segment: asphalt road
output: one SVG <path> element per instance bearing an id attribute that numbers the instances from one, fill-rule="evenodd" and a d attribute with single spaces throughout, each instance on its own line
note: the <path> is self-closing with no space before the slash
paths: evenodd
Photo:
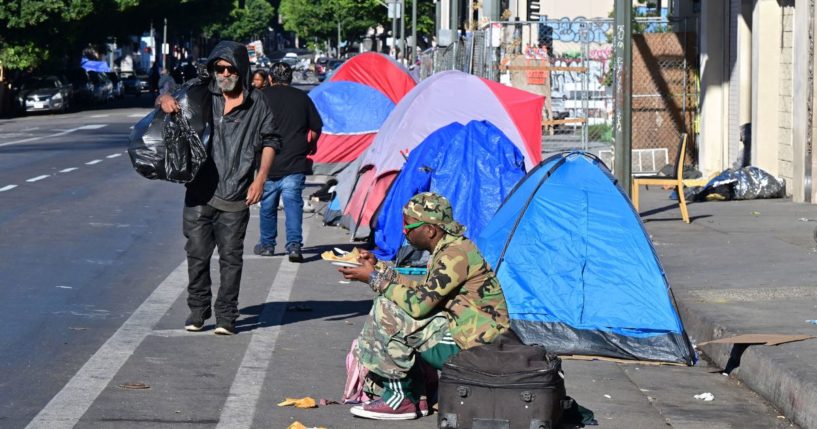
<path id="1" fill-rule="evenodd" d="M 146 98 L 100 109 L 64 115 L 43 115 L 0 121 L 0 415 L 1 428 L 286 428 L 293 421 L 331 428 L 434 428 L 436 417 L 389 424 L 352 418 L 344 404 L 306 410 L 276 407 L 287 396 L 339 400 L 345 378 L 344 358 L 370 307 L 371 293 L 365 285 L 343 282 L 333 266 L 319 260 L 319 252 L 336 246 L 352 248 L 344 230 L 322 226 L 319 216 L 307 216 L 304 225 L 306 264 L 290 264 L 281 253 L 268 259 L 252 255 L 251 249 L 258 232 L 256 208 L 247 235 L 237 336 L 225 338 L 213 335 L 212 318 L 202 333 L 188 333 L 181 329 L 187 311 L 184 300 L 187 277 L 181 230 L 182 186 L 143 179 L 133 172 L 125 151 L 130 127 L 149 111 Z M 693 368 L 625 365 L 608 362 L 564 361 L 569 394 L 594 411 L 602 428 L 784 428 L 791 424 L 758 396 L 704 363 Z M 716 399 L 707 403 L 692 396 L 711 391 Z M 217 258 L 213 258 L 213 279 L 217 283 Z"/>
<path id="2" fill-rule="evenodd" d="M 8 427 L 2 421 L 20 422 L 33 417 L 122 323 L 133 310 L 180 261 L 178 250 L 182 242 L 180 230 L 182 188 L 177 185 L 141 180 L 132 170 L 126 151 L 130 127 L 148 112 L 146 107 L 125 107 L 151 104 L 145 94 L 138 100 L 130 99 L 118 103 L 121 108 L 98 109 L 63 115 L 40 115 L 0 121 L 0 302 L 0 398 L 0 427 Z"/>

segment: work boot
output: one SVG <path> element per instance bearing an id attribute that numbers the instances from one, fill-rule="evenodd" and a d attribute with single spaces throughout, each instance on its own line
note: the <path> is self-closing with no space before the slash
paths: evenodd
<path id="1" fill-rule="evenodd" d="M 273 256 L 275 248 L 274 246 L 266 245 L 259 243 L 254 246 L 253 253 L 260 256 Z"/>
<path id="2" fill-rule="evenodd" d="M 299 263 L 305 262 L 303 256 L 299 247 L 293 247 L 289 249 L 288 256 L 290 262 Z"/>

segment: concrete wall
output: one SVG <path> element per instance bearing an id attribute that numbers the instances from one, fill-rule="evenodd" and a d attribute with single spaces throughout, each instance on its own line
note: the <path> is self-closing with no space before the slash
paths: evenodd
<path id="1" fill-rule="evenodd" d="M 784 55 L 781 51 L 782 9 L 777 0 L 758 0 L 750 16 L 753 22 L 752 35 L 751 63 L 752 71 L 751 119 L 752 127 L 751 133 L 752 149 L 751 164 L 761 168 L 774 175 L 778 175 L 779 165 L 779 145 L 778 141 L 779 125 L 780 106 L 781 102 L 780 95 L 783 89 L 781 70 Z M 789 68 L 789 86 L 791 73 Z"/>
<path id="2" fill-rule="evenodd" d="M 812 40 L 813 34 L 813 21 L 814 5 L 813 0 L 805 0 L 795 2 L 793 42 L 793 61 L 792 68 L 793 84 L 792 107 L 792 181 L 786 185 L 794 201 L 802 202 L 811 200 L 811 195 L 807 197 L 806 184 L 807 173 L 806 160 L 806 155 L 811 144 L 812 129 L 813 123 L 812 117 L 813 95 L 813 53 L 814 45 Z M 811 167 L 809 158 L 809 171 Z"/>
<path id="3" fill-rule="evenodd" d="M 793 52 L 794 10 L 794 0 L 781 1 L 781 32 L 779 42 L 779 85 L 777 125 L 777 169 L 767 168 L 770 172 L 784 178 L 789 185 L 793 181 L 792 112 L 793 81 L 792 76 Z M 791 195 L 791 184 L 786 191 Z"/>
<path id="4" fill-rule="evenodd" d="M 701 103 L 700 131 L 698 147 L 699 159 L 699 169 L 706 175 L 723 170 L 728 139 L 728 104 L 729 88 L 728 81 L 732 66 L 728 62 L 729 37 L 728 39 L 729 26 L 724 24 L 728 19 L 728 1 L 703 1 L 701 5 L 700 23 Z"/>

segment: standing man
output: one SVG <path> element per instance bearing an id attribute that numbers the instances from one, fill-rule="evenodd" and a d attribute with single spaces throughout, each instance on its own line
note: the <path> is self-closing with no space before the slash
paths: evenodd
<path id="1" fill-rule="evenodd" d="M 314 104 L 305 92 L 290 86 L 292 79 L 292 69 L 287 63 L 277 62 L 270 69 L 271 86 L 263 89 L 283 140 L 282 149 L 273 162 L 268 178 L 265 183 L 260 212 L 260 239 L 254 250 L 255 255 L 272 256 L 275 250 L 277 234 L 277 210 L 280 200 L 283 196 L 286 236 L 286 251 L 291 262 L 303 262 L 302 247 L 303 193 L 305 176 L 312 173 L 312 162 L 306 156 L 316 153 L 316 145 L 322 129 L 322 121 Z"/>
<path id="2" fill-rule="evenodd" d="M 415 361 L 418 357 L 436 369 L 461 350 L 491 342 L 510 326 L 504 294 L 494 273 L 474 243 L 463 235 L 465 227 L 454 220 L 450 202 L 442 195 L 426 192 L 415 195 L 403 208 L 404 235 L 411 246 L 431 253 L 425 278 L 417 281 L 399 274 L 393 268 L 379 261 L 370 252 L 362 251 L 359 260 L 362 266 L 338 269 L 346 278 L 366 282 L 376 294 L 371 311 L 358 338 L 354 353 L 360 363 L 368 369 L 367 391 L 380 399 L 351 408 L 351 414 L 361 417 L 382 420 L 406 420 L 428 415 L 427 404 L 415 397 L 412 384 L 419 380 Z"/>
<path id="3" fill-rule="evenodd" d="M 183 222 L 189 273 L 188 300 L 190 314 L 185 323 L 185 330 L 200 331 L 211 316 L 211 291 L 210 262 L 214 248 L 218 246 L 220 271 L 220 285 L 214 307 L 216 316 L 215 334 L 232 335 L 236 333 L 235 322 L 239 315 L 238 300 L 243 263 L 243 244 L 249 219 L 249 206 L 258 202 L 263 194 L 264 181 L 275 157 L 281 146 L 281 138 L 274 127 L 273 114 L 262 94 L 252 90 L 251 81 L 252 77 L 247 49 L 243 44 L 223 40 L 213 50 L 208 59 L 207 68 L 212 78 L 208 86 L 212 100 L 213 134 L 207 158 L 193 181 L 187 184 Z M 179 111 L 179 105 L 171 95 L 162 95 L 156 100 L 163 111 L 169 113 Z M 260 166 L 257 174 L 253 177 L 260 153 Z"/>

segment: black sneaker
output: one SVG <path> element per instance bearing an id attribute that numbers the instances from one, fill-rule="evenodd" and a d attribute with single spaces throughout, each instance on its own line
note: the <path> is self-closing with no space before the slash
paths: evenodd
<path id="1" fill-rule="evenodd" d="M 274 246 L 266 245 L 260 243 L 255 245 L 253 251 L 255 255 L 264 256 L 273 256 L 274 254 L 274 250 L 275 250 Z"/>
<path id="2" fill-rule="evenodd" d="M 304 259 L 302 254 L 300 248 L 294 247 L 290 249 L 288 253 L 288 257 L 290 262 L 300 263 L 304 262 Z"/>
<path id="3" fill-rule="evenodd" d="M 187 318 L 185 322 L 185 330 L 192 332 L 197 332 L 202 330 L 204 326 L 205 321 L 211 317 L 211 311 L 209 308 L 203 312 L 191 312 Z"/>
<path id="4" fill-rule="evenodd" d="M 218 322 L 216 329 L 213 331 L 217 335 L 221 335 L 228 336 L 235 335 L 237 332 L 235 326 L 233 322 Z"/>

